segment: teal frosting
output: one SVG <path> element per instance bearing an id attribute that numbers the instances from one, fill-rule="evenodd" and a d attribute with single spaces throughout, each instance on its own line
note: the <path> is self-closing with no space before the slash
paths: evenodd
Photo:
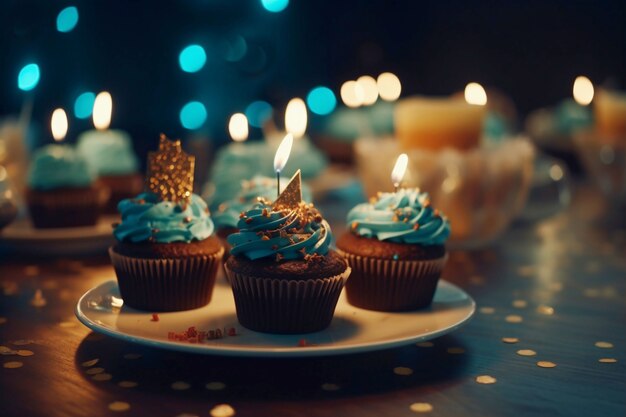
<path id="1" fill-rule="evenodd" d="M 160 243 L 185 242 L 204 240 L 213 234 L 214 225 L 210 217 L 207 205 L 198 195 L 192 194 L 190 203 L 185 206 L 173 202 L 160 200 L 159 196 L 153 193 L 141 193 L 136 198 L 122 200 L 117 206 L 122 218 L 121 222 L 114 230 L 114 236 L 118 241 L 137 242 L 156 242 Z"/>
<path id="2" fill-rule="evenodd" d="M 79 152 L 84 156 L 91 168 L 95 171 L 98 176 L 110 176 L 132 174 L 138 171 L 139 164 L 136 156 L 133 150 L 131 140 L 127 133 L 117 130 L 106 130 L 104 131 L 92 131 L 84 133 L 79 137 L 77 147 Z"/>
<path id="3" fill-rule="evenodd" d="M 232 246 L 230 253 L 234 255 L 242 255 L 251 260 L 272 257 L 278 260 L 308 259 L 311 255 L 327 255 L 332 237 L 330 227 L 312 205 L 302 202 L 297 209 L 288 209 L 280 210 L 273 208 L 267 201 L 262 201 L 255 204 L 248 210 L 242 214 L 238 224 L 239 232 L 230 235 L 227 240 Z"/>
<path id="4" fill-rule="evenodd" d="M 219 229 L 229 227 L 236 228 L 242 212 L 248 209 L 261 198 L 273 201 L 276 197 L 276 179 L 262 176 L 256 176 L 248 181 L 242 181 L 239 192 L 236 197 L 228 201 L 221 203 L 213 213 L 212 217 L 216 227 Z M 302 198 L 304 202 L 312 202 L 312 195 L 309 187 L 302 183 Z M 285 188 L 289 181 L 283 178 L 281 181 L 281 190 Z"/>
<path id="5" fill-rule="evenodd" d="M 368 117 L 363 109 L 340 108 L 331 114 L 324 125 L 324 132 L 334 139 L 345 142 L 351 143 L 360 137 L 373 134 Z"/>
<path id="6" fill-rule="evenodd" d="M 31 163 L 28 176 L 28 183 L 31 188 L 41 190 L 48 190 L 65 187 L 76 188 L 89 186 L 94 180 L 94 175 L 90 170 L 86 161 L 74 148 L 68 145 L 59 145 L 55 144 L 45 146 L 36 150 Z"/>
<path id="7" fill-rule="evenodd" d="M 379 100 L 377 103 L 367 108 L 368 112 L 368 117 L 374 134 L 378 136 L 385 135 L 390 135 L 394 133 L 394 114 L 395 104 L 390 102 Z"/>
<path id="8" fill-rule="evenodd" d="M 505 138 L 510 135 L 511 135 L 512 129 L 507 120 L 499 113 L 491 111 L 488 111 L 484 119 L 483 126 L 483 136 L 488 139 L 497 141 Z"/>
<path id="9" fill-rule="evenodd" d="M 578 130 L 591 126 L 593 119 L 592 112 L 589 106 L 584 106 L 580 105 L 573 100 L 569 99 L 563 101 L 555 110 L 555 127 L 558 133 L 565 134 L 570 134 Z"/>
<path id="10" fill-rule="evenodd" d="M 375 238 L 381 241 L 386 241 L 409 244 L 436 245 L 444 244 L 450 234 L 450 225 L 446 218 L 431 207 L 428 194 L 420 193 L 418 189 L 401 189 L 394 193 L 381 193 L 374 202 L 370 203 L 359 204 L 348 213 L 347 220 L 352 232 L 364 237 Z"/>

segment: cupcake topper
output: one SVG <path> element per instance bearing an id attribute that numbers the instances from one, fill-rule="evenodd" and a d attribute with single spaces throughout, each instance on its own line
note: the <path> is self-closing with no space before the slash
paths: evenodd
<path id="1" fill-rule="evenodd" d="M 282 193 L 281 192 L 273 205 L 274 208 L 279 209 L 285 208 L 290 209 L 296 209 L 301 201 L 302 200 L 301 185 L 301 172 L 299 169 L 294 175 Z"/>
<path id="2" fill-rule="evenodd" d="M 274 170 L 276 174 L 277 182 L 277 196 L 280 196 L 280 173 L 284 168 L 288 160 L 293 142 L 293 135 L 289 132 L 284 138 L 280 144 L 276 152 L 274 160 Z"/>
<path id="3" fill-rule="evenodd" d="M 194 170 L 194 157 L 187 154 L 182 150 L 180 140 L 174 141 L 169 141 L 163 133 L 160 137 L 159 147 L 158 151 L 149 153 L 148 158 L 148 166 L 147 185 L 150 191 L 160 196 L 162 200 L 178 203 L 187 204 L 190 200 L 193 188 Z"/>
<path id="4" fill-rule="evenodd" d="M 391 174 L 391 179 L 394 186 L 394 191 L 397 192 L 400 185 L 405 174 L 407 168 L 408 162 L 408 157 L 405 152 L 398 157 L 394 167 Z"/>

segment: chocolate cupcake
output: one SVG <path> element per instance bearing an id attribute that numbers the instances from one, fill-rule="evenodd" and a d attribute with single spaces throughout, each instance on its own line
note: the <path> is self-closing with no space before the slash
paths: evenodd
<path id="1" fill-rule="evenodd" d="M 173 143 L 162 137 L 158 153 L 151 155 L 148 184 L 152 191 L 140 194 L 135 198 L 121 201 L 118 208 L 123 220 L 113 229 L 117 244 L 110 248 L 109 253 L 117 275 L 120 292 L 125 304 L 134 308 L 152 311 L 178 311 L 202 307 L 210 302 L 217 273 L 224 251 L 219 239 L 213 233 L 215 229 L 206 204 L 199 195 L 191 194 L 193 159 L 182 152 L 179 142 Z"/>
<path id="2" fill-rule="evenodd" d="M 351 270 L 343 258 L 328 248 L 332 238 L 329 226 L 312 204 L 301 202 L 299 196 L 297 200 L 285 202 L 281 197 L 273 205 L 266 200 L 261 200 L 241 215 L 238 225 L 239 232 L 228 236 L 228 242 L 232 245 L 231 254 L 225 266 L 233 290 L 238 320 L 245 327 L 252 330 L 271 333 L 307 333 L 321 330 L 330 325 L 339 296 Z M 295 178 L 282 196 L 289 194 L 290 186 L 300 180 L 298 172 Z"/>
<path id="3" fill-rule="evenodd" d="M 352 269 L 352 275 L 346 286 L 347 299 L 350 304 L 361 308 L 380 311 L 407 311 L 425 307 L 431 304 L 441 272 L 445 264 L 447 256 L 444 244 L 450 233 L 449 222 L 436 210 L 431 207 L 428 195 L 416 189 L 401 189 L 394 193 L 380 193 L 371 203 L 357 205 L 348 213 L 348 223 L 350 231 L 341 236 L 337 242 L 338 252 L 343 255 Z"/>

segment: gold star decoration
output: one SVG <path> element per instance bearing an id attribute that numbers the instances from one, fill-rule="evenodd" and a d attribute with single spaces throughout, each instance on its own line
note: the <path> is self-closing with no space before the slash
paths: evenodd
<path id="1" fill-rule="evenodd" d="M 156 152 L 150 152 L 148 156 L 148 163 L 147 186 L 150 191 L 160 196 L 162 200 L 185 204 L 189 203 L 193 189 L 194 171 L 194 157 L 185 153 L 182 149 L 180 140 L 171 141 L 163 134 L 160 135 L 159 147 Z"/>
<path id="2" fill-rule="evenodd" d="M 301 185 L 301 172 L 302 171 L 298 170 L 291 179 L 286 187 L 276 200 L 273 205 L 275 209 L 297 209 L 299 205 L 302 200 Z"/>

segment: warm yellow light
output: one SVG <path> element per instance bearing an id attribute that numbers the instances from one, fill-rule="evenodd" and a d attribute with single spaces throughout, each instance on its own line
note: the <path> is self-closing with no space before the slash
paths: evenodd
<path id="1" fill-rule="evenodd" d="M 408 162 L 408 156 L 406 153 L 402 153 L 397 159 L 391 174 L 391 179 L 393 184 L 395 188 L 399 187 L 405 174 L 407 168 Z"/>
<path id="2" fill-rule="evenodd" d="M 363 105 L 364 101 L 364 93 L 363 88 L 360 84 L 355 81 L 351 80 L 346 82 L 341 86 L 340 93 L 342 100 L 347 107 L 355 108 Z"/>
<path id="3" fill-rule="evenodd" d="M 376 80 L 370 76 L 365 75 L 357 78 L 357 84 L 362 87 L 363 93 L 363 105 L 371 105 L 375 103 L 378 98 L 378 89 Z"/>
<path id="4" fill-rule="evenodd" d="M 474 82 L 470 82 L 465 88 L 464 94 L 466 102 L 473 105 L 481 105 L 483 106 L 487 104 L 487 97 L 485 89 L 479 84 Z"/>
<path id="5" fill-rule="evenodd" d="M 573 87 L 573 97 L 577 103 L 584 106 L 588 105 L 592 102 L 594 95 L 594 88 L 593 84 L 590 79 L 584 76 L 578 76 L 575 80 Z"/>
<path id="6" fill-rule="evenodd" d="M 56 108 L 53 112 L 51 119 L 51 129 L 53 137 L 56 141 L 62 141 L 65 137 L 67 133 L 68 129 L 68 119 L 65 111 L 61 108 Z"/>
<path id="7" fill-rule="evenodd" d="M 385 72 L 380 74 L 377 79 L 377 85 L 378 93 L 382 100 L 389 101 L 394 101 L 398 99 L 401 93 L 401 84 L 399 78 L 394 74 L 389 72 Z"/>
<path id="8" fill-rule="evenodd" d="M 307 124 L 307 111 L 305 102 L 299 98 L 293 98 L 287 105 L 285 113 L 285 128 L 287 132 L 292 134 L 294 138 L 299 138 L 303 136 L 306 130 Z"/>
<path id="9" fill-rule="evenodd" d="M 96 129 L 100 130 L 104 130 L 108 128 L 110 124 L 111 120 L 112 110 L 112 98 L 110 93 L 106 92 L 101 92 L 96 96 L 93 109 L 93 122 Z"/>
<path id="10" fill-rule="evenodd" d="M 230 118 L 228 127 L 230 135 L 233 141 L 237 142 L 241 142 L 245 141 L 248 137 L 249 131 L 248 126 L 248 122 L 246 116 L 242 113 L 235 113 Z"/>
<path id="11" fill-rule="evenodd" d="M 281 172 L 285 166 L 288 160 L 291 150 L 293 142 L 293 135 L 290 133 L 288 133 L 281 142 L 276 152 L 274 160 L 274 170 L 277 174 Z"/>

